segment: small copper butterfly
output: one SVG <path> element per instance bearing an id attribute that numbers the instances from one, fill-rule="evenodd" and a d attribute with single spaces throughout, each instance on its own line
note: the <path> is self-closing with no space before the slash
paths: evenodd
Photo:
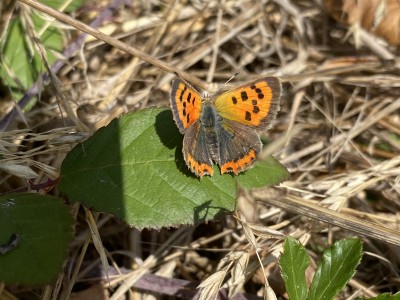
<path id="1" fill-rule="evenodd" d="M 257 131 L 267 128 L 275 118 L 280 107 L 279 103 L 282 90 L 280 80 L 275 77 L 264 77 L 231 90 L 202 98 L 199 93 L 189 84 L 178 77 L 173 80 L 170 100 L 174 120 L 181 134 L 184 134 L 183 145 L 183 153 L 185 161 L 189 168 L 196 176 L 213 175 L 213 162 L 220 166 L 221 174 L 229 172 L 236 174 L 246 170 L 252 166 L 262 147 L 261 141 Z"/>

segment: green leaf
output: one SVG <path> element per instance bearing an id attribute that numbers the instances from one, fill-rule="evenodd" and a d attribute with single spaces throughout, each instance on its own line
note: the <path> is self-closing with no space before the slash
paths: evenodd
<path id="1" fill-rule="evenodd" d="M 326 300 L 333 299 L 336 294 L 340 291 L 351 278 L 354 275 L 356 266 L 359 264 L 362 256 L 362 244 L 360 240 L 356 239 L 346 239 L 335 242 L 333 246 L 324 251 L 322 260 L 318 265 L 317 269 L 310 287 L 309 298 L 311 300 L 321 299 Z"/>
<path id="2" fill-rule="evenodd" d="M 3 49 L 2 63 L 5 67 L 0 69 L 0 76 L 3 82 L 11 88 L 14 100 L 22 97 L 27 89 L 35 82 L 41 72 L 45 70 L 40 57 L 37 52 L 33 44 L 28 42 L 29 38 L 23 27 L 19 16 L 10 22 L 9 31 L 4 42 Z M 62 37 L 58 29 L 51 28 L 46 30 L 41 38 L 47 51 L 49 64 L 55 62 L 55 57 L 50 50 L 60 51 L 62 46 Z M 36 16 L 32 15 L 35 29 L 38 30 L 45 22 Z M 27 109 L 33 105 L 33 101 Z"/>
<path id="3" fill-rule="evenodd" d="M 62 265 L 67 253 L 69 243 L 72 237 L 73 219 L 68 208 L 63 204 L 61 199 L 51 196 L 46 196 L 38 194 L 10 194 L 1 196 L 0 197 L 0 282 L 11 284 L 40 285 L 47 284 L 54 280 L 61 269 Z"/>
<path id="4" fill-rule="evenodd" d="M 111 122 L 108 126 L 100 129 L 88 140 L 76 146 L 67 156 L 61 168 L 60 190 L 72 201 L 77 201 L 95 210 L 111 213 L 129 224 L 140 228 L 147 227 L 158 228 L 164 226 L 176 226 L 182 224 L 191 224 L 213 219 L 234 210 L 236 193 L 236 175 L 219 175 L 219 169 L 215 165 L 213 177 L 205 176 L 201 180 L 191 173 L 184 162 L 182 152 L 182 137 L 173 121 L 171 110 L 153 108 L 128 114 Z M 246 172 L 252 176 L 261 178 L 265 168 L 254 168 Z M 265 176 L 264 183 L 268 183 L 269 176 Z M 251 187 L 250 183 L 246 181 L 246 185 Z M 253 184 L 259 184 L 260 180 Z"/>
<path id="5" fill-rule="evenodd" d="M 0 68 L 0 77 L 3 83 L 11 88 L 13 99 L 20 99 L 25 93 L 27 89 L 33 85 L 42 72 L 46 71 L 41 57 L 37 52 L 33 40 L 29 41 L 30 38 L 22 24 L 20 17 L 17 17 L 10 22 L 7 34 L 2 42 L 1 47 L 2 52 L 1 63 L 4 67 Z M 56 57 L 53 52 L 61 52 L 63 45 L 63 37 L 61 31 L 51 24 L 42 34 L 40 38 L 46 51 L 49 65 L 56 61 Z M 34 13 L 30 15 L 32 19 L 34 29 L 38 34 L 47 21 L 40 17 L 35 10 Z M 83 4 L 83 0 L 74 0 L 68 6 L 66 10 L 70 12 L 76 9 Z M 40 1 L 54 8 L 59 8 L 64 0 L 51 1 Z M 24 109 L 28 110 L 34 105 L 35 99 Z"/>
<path id="6" fill-rule="evenodd" d="M 38 59 L 30 55 L 28 46 L 26 43 L 27 38 L 24 32 L 19 16 L 10 22 L 7 35 L 2 48 L 3 48 L 2 63 L 5 67 L 0 69 L 0 74 L 3 81 L 9 86 L 15 89 L 22 88 L 26 88 L 33 82 L 33 78 L 37 75 Z M 6 67 L 8 68 L 11 73 L 7 72 Z M 14 81 L 16 77 L 19 82 Z"/>
<path id="7" fill-rule="evenodd" d="M 284 166 L 272 156 L 262 160 L 257 161 L 253 168 L 247 171 L 236 176 L 237 181 L 241 187 L 246 188 L 258 188 L 263 187 L 267 185 L 273 185 L 278 184 L 285 180 L 289 179 L 290 174 Z"/>
<path id="8" fill-rule="evenodd" d="M 281 269 L 281 273 L 283 278 L 285 282 L 286 289 L 290 300 L 305 300 L 307 296 L 307 289 L 306 282 L 305 271 L 309 264 L 309 258 L 306 253 L 305 248 L 295 239 L 289 236 L 285 240 L 284 247 L 284 251 L 280 257 L 279 264 Z"/>

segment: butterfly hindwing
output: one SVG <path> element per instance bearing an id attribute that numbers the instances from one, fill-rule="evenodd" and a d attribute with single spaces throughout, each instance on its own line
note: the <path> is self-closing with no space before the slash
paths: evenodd
<path id="1" fill-rule="evenodd" d="M 217 96 L 214 104 L 221 117 L 228 120 L 232 120 L 257 129 L 262 129 L 266 127 L 275 119 L 280 107 L 279 102 L 282 90 L 281 84 L 279 79 L 275 77 L 264 77 L 229 91 L 223 93 Z"/>
<path id="2" fill-rule="evenodd" d="M 188 128 L 195 122 L 199 119 L 201 111 L 201 97 L 199 93 L 192 87 L 186 82 L 181 79 L 177 78 L 173 80 L 172 85 L 170 101 L 174 119 L 179 131 L 183 134 L 187 128 Z"/>
<path id="3" fill-rule="evenodd" d="M 183 145 L 183 152 L 185 161 L 191 171 L 197 176 L 201 177 L 207 174 L 213 176 L 213 163 L 210 151 L 208 145 L 206 141 L 205 129 L 198 120 L 192 126 L 187 129 L 184 136 Z"/>
<path id="4" fill-rule="evenodd" d="M 240 172 L 244 171 L 253 165 L 256 158 L 261 150 L 262 144 L 258 135 L 255 129 L 234 121 L 224 120 L 222 124 L 216 129 L 219 137 L 219 160 L 218 164 L 220 165 L 221 173 L 232 172 L 236 174 Z"/>

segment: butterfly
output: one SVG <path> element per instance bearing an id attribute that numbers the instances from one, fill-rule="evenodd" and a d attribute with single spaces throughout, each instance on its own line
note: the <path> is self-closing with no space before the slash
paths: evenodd
<path id="1" fill-rule="evenodd" d="M 232 172 L 236 175 L 246 170 L 253 165 L 263 146 L 257 131 L 267 128 L 276 117 L 280 108 L 279 104 L 282 91 L 280 80 L 276 77 L 264 77 L 225 92 L 221 92 L 203 97 L 188 82 L 176 77 L 172 82 L 170 102 L 174 120 L 180 132 L 184 135 L 182 151 L 186 164 L 193 173 L 200 178 L 206 175 L 213 176 L 213 163 L 219 164 L 221 174 Z"/>

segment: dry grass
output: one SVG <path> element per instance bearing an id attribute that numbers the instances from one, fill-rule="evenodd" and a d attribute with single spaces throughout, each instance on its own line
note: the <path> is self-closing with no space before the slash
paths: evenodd
<path id="1" fill-rule="evenodd" d="M 1 173 L 0 190 L 7 191 L 22 188 L 29 177 L 37 184 L 49 177 L 55 179 L 62 160 L 73 144 L 83 139 L 121 114 L 151 106 L 167 106 L 173 72 L 202 88 L 215 89 L 209 82 L 224 83 L 238 71 L 234 81 L 243 82 L 266 75 L 279 76 L 284 84 L 282 107 L 274 128 L 266 133 L 274 141 L 265 151 L 271 153 L 289 169 L 292 175 L 291 179 L 279 186 L 240 194 L 237 214 L 220 221 L 193 227 L 156 231 L 130 229 L 108 216 L 99 215 L 96 225 L 103 244 L 93 245 L 83 214 L 78 213 L 78 226 L 69 261 L 57 285 L 35 290 L 12 288 L 10 292 L 19 297 L 54 299 L 67 297 L 72 291 L 72 299 L 105 298 L 118 299 L 128 291 L 132 298 L 154 298 L 145 291 L 193 297 L 198 283 L 210 288 L 210 296 L 215 288 L 235 283 L 229 292 L 237 292 L 261 296 L 270 289 L 264 289 L 265 275 L 276 296 L 284 296 L 284 288 L 276 260 L 281 250 L 282 237 L 289 234 L 301 240 L 309 250 L 313 262 L 307 276 L 311 279 L 321 251 L 340 238 L 356 236 L 363 240 L 365 255 L 354 278 L 340 294 L 339 299 L 361 296 L 368 297 L 399 290 L 400 240 L 399 224 L 400 190 L 400 119 L 399 58 L 397 49 L 359 27 L 347 27 L 331 19 L 318 1 L 236 1 L 219 1 L 135 1 L 123 8 L 122 1 L 112 2 L 118 8 L 105 18 L 106 6 L 88 5 L 74 16 L 88 25 L 95 18 L 101 20 L 94 27 L 111 35 L 111 39 L 82 26 L 73 20 L 59 16 L 70 25 L 97 35 L 101 41 L 89 37 L 82 45 L 75 41 L 62 68 L 55 75 L 62 84 L 49 86 L 38 104 L 28 113 L 13 114 L 7 131 L 0 133 L 0 150 L 7 154 L 8 169 Z M 100 261 L 98 250 L 111 261 L 108 278 Z M 1 112 L 10 112 L 12 102 L 2 102 Z M 69 34 L 78 35 L 82 32 L 70 29 Z M 81 269 L 74 269 L 78 260 L 82 262 Z M 166 280 L 154 275 L 171 278 Z"/>

